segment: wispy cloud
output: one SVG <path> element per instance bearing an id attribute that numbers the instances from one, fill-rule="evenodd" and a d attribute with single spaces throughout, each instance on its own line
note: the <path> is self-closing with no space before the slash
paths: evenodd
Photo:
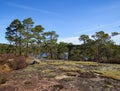
<path id="1" fill-rule="evenodd" d="M 9 6 L 10 6 L 23 9 L 26 10 L 35 11 L 47 14 L 55 15 L 59 15 L 57 13 L 50 11 L 42 9 L 40 9 L 28 6 L 14 3 L 10 2 L 6 2 L 5 4 Z"/>
<path id="2" fill-rule="evenodd" d="M 79 41 L 79 36 L 77 36 L 73 37 L 61 38 L 58 40 L 58 44 L 60 42 L 72 43 L 75 44 L 79 44 L 83 43 Z M 115 36 L 111 38 L 115 43 L 116 44 L 120 45 L 120 35 L 116 36 Z M 90 34 L 89 36 L 91 36 Z"/>
<path id="3" fill-rule="evenodd" d="M 104 24 L 104 25 L 100 25 L 92 28 L 88 28 L 88 29 L 80 29 L 80 32 L 78 32 L 73 34 L 74 35 L 74 37 L 61 38 L 58 40 L 58 42 L 67 42 L 67 43 L 73 43 L 73 44 L 81 44 L 81 42 L 78 39 L 80 35 L 85 34 L 89 35 L 90 36 L 96 33 L 94 33 L 102 30 L 108 33 L 111 34 L 111 32 L 114 32 L 114 29 L 116 32 L 119 32 L 120 28 L 119 28 L 119 25 L 120 25 L 120 21 L 114 22 L 114 23 Z M 112 37 L 112 39 L 116 44 L 120 44 L 120 35 L 114 37 Z M 116 28 L 119 29 L 119 30 L 115 30 Z M 90 38 L 91 38 L 91 37 Z"/>
<path id="4" fill-rule="evenodd" d="M 63 42 L 76 44 L 80 44 L 80 41 L 77 39 L 80 37 L 77 36 L 75 37 L 73 37 L 61 38 L 57 41 L 59 42 Z"/>
<path id="5" fill-rule="evenodd" d="M 80 29 L 80 31 L 76 33 L 73 34 L 76 35 L 80 34 L 78 35 L 83 34 L 90 34 L 91 32 L 91 34 L 96 32 L 99 31 L 104 30 L 102 31 L 107 31 L 109 33 L 114 31 L 112 29 L 115 28 L 119 28 L 120 24 L 120 21 L 118 21 L 116 22 L 102 25 L 98 25 L 94 27 L 85 29 Z M 107 29 L 111 29 L 112 30 L 105 30 Z M 115 30 L 116 29 L 114 29 L 114 30 Z"/>
<path id="6" fill-rule="evenodd" d="M 101 13 L 115 10 L 120 8 L 120 2 L 116 2 L 116 3 L 109 4 L 107 5 L 103 5 L 100 7 L 96 9 L 93 9 L 92 12 L 99 13 Z"/>

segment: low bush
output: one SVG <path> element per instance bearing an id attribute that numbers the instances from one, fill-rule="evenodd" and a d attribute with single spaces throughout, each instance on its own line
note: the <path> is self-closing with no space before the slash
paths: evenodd
<path id="1" fill-rule="evenodd" d="M 26 60 L 24 56 L 16 56 L 12 54 L 3 54 L 5 55 L 0 55 L 0 65 L 5 65 L 6 64 L 11 68 L 14 70 L 21 69 L 25 67 L 26 67 L 27 63 L 26 65 Z"/>
<path id="2" fill-rule="evenodd" d="M 13 58 L 15 59 L 11 61 L 8 61 L 7 63 L 10 67 L 11 68 L 14 70 L 21 69 L 27 66 L 26 64 L 25 57 L 23 56 L 18 56 Z"/>
<path id="3" fill-rule="evenodd" d="M 19 56 L 15 58 L 15 61 L 17 65 L 17 68 L 15 69 L 21 69 L 27 66 L 25 59 L 25 57 L 23 56 Z"/>
<path id="4" fill-rule="evenodd" d="M 2 54 L 4 55 L 0 55 L 0 63 L 1 65 L 5 64 L 8 59 L 11 59 L 15 57 L 13 54 Z"/>

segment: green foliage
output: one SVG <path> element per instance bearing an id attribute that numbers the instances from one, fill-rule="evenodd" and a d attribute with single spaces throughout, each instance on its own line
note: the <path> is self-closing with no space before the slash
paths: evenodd
<path id="1" fill-rule="evenodd" d="M 64 59 L 80 61 L 81 60 L 89 61 L 108 62 L 113 63 L 115 62 L 120 63 L 119 59 L 120 57 L 120 47 L 119 45 L 115 45 L 111 38 L 112 37 L 120 34 L 120 33 L 116 32 L 112 32 L 111 35 L 103 31 L 99 31 L 94 34 L 90 37 L 89 35 L 84 34 L 79 37 L 79 40 L 84 42 L 83 43 L 79 45 L 75 45 L 71 43 L 68 44 L 63 42 L 57 43 L 58 35 L 56 32 L 57 31 L 50 31 L 44 32 L 44 29 L 42 25 L 36 25 L 34 28 L 34 23 L 32 19 L 33 18 L 28 18 L 21 21 L 17 19 L 13 20 L 10 24 L 6 29 L 6 34 L 5 38 L 10 42 L 10 45 L 2 44 L 0 46 L 0 54 L 11 53 L 13 53 L 17 55 L 27 55 L 25 56 L 32 55 L 39 55 L 43 53 L 44 53 L 48 56 L 45 57 L 48 59 L 61 59 L 66 60 Z"/>
<path id="2" fill-rule="evenodd" d="M 34 27 L 33 28 L 34 23 L 32 19 L 33 18 L 26 18 L 28 19 L 24 19 L 21 23 L 21 21 L 17 19 L 13 20 L 10 24 L 6 29 L 7 30 L 6 32 L 6 36 L 5 36 L 8 41 L 10 42 L 10 46 L 14 46 L 13 47 L 9 47 L 8 53 L 10 53 L 12 49 L 13 51 L 11 52 L 17 55 L 24 55 L 28 56 L 30 54 L 34 55 L 41 54 L 41 52 L 46 52 L 44 53 L 50 54 L 50 56 L 51 60 L 53 58 L 58 58 L 54 55 L 57 54 L 57 47 L 56 45 L 58 36 L 55 31 L 53 31 L 43 32 L 44 28 L 43 29 L 42 25 L 37 25 Z M 3 53 L 2 49 L 1 50 Z M 54 49 L 56 50 L 53 50 Z"/>
<path id="3" fill-rule="evenodd" d="M 20 21 L 17 19 L 16 19 L 12 21 L 10 25 L 6 28 L 7 32 L 6 30 L 6 38 L 10 43 L 11 44 L 12 43 L 16 45 L 14 45 L 15 47 L 15 54 L 18 54 L 18 46 L 20 46 L 19 53 L 21 56 L 21 47 L 22 41 L 22 37 L 21 33 L 23 32 L 23 27 L 21 21 Z"/>
<path id="4" fill-rule="evenodd" d="M 106 59 L 106 62 L 108 62 L 112 63 L 111 60 L 118 60 L 119 58 L 119 56 L 118 56 L 120 52 L 118 54 L 119 47 L 118 49 L 119 45 L 115 45 L 113 41 L 112 42 L 111 37 L 115 36 L 119 34 L 118 32 L 113 32 L 112 35 L 108 35 L 110 34 L 103 32 L 105 31 L 98 31 L 100 32 L 96 32 L 95 34 L 91 36 L 93 38 L 91 39 L 87 36 L 89 35 L 81 35 L 79 39 L 79 40 L 84 42 L 84 43 L 80 45 L 80 56 L 82 59 L 83 60 L 90 60 L 94 61 L 94 60 L 99 62 L 103 62 L 104 59 L 104 63 Z M 115 49 L 118 48 L 117 50 Z M 117 62 L 118 64 L 118 61 Z"/>
<path id="5" fill-rule="evenodd" d="M 67 56 L 64 54 L 66 54 L 68 50 L 67 43 L 61 42 L 57 45 L 57 59 L 68 59 L 64 57 Z"/>
<path id="6" fill-rule="evenodd" d="M 51 59 L 56 59 L 57 57 L 57 43 L 58 33 L 57 35 L 55 31 L 47 31 L 49 32 L 44 32 L 43 35 L 43 39 L 44 37 L 43 42 L 43 47 L 45 48 L 44 53 L 47 53 L 48 54 L 48 58 Z"/>
<path id="7" fill-rule="evenodd" d="M 89 36 L 87 35 L 81 35 L 79 39 L 79 40 L 84 42 L 84 44 L 88 42 L 89 38 Z"/>

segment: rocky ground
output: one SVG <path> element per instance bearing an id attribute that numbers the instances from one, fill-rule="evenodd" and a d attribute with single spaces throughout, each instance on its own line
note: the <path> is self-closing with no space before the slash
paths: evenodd
<path id="1" fill-rule="evenodd" d="M 118 64 L 104 64 L 92 62 L 87 62 L 69 61 L 46 61 L 38 64 L 30 65 L 23 69 L 17 70 L 11 72 L 3 73 L 0 74 L 0 80 L 1 84 L 0 87 L 0 91 L 120 91 L 120 65 Z"/>

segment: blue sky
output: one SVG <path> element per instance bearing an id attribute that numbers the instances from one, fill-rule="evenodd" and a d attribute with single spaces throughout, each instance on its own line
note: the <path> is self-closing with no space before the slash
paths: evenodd
<path id="1" fill-rule="evenodd" d="M 103 30 L 108 33 L 115 31 L 119 32 L 120 30 L 120 0 L 0 0 L 0 42 L 3 43 L 7 43 L 7 42 L 4 37 L 5 37 L 5 33 L 6 29 L 5 29 L 11 22 L 12 21 L 17 18 L 18 19 L 22 21 L 24 19 L 31 17 L 35 23 L 35 25 L 41 24 L 45 29 L 45 31 L 49 31 L 54 30 L 59 34 L 59 40 L 57 41 L 71 42 L 76 44 L 80 44 L 79 43 L 78 37 L 83 34 L 86 34 L 91 35 L 98 31 Z M 113 38 L 116 42 L 120 43 L 120 36 L 117 36 Z"/>

